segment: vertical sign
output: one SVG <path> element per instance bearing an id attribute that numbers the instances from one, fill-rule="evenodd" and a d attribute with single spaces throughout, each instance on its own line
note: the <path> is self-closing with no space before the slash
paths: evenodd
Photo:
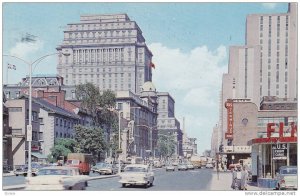
<path id="1" fill-rule="evenodd" d="M 225 107 L 227 110 L 227 132 L 225 134 L 225 138 L 228 139 L 233 139 L 233 101 L 229 99 L 225 102 Z"/>
<path id="2" fill-rule="evenodd" d="M 32 125 L 27 125 L 27 141 L 32 141 Z"/>

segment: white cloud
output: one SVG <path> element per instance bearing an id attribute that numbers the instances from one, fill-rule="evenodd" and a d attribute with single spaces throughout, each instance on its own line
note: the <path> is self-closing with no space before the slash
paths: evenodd
<path id="1" fill-rule="evenodd" d="M 183 100 L 183 103 L 186 105 L 190 105 L 198 107 L 217 107 L 217 104 L 212 98 L 214 95 L 208 87 L 201 87 L 203 88 L 192 89 L 188 91 Z"/>
<path id="2" fill-rule="evenodd" d="M 40 40 L 36 40 L 38 41 L 30 43 L 28 42 L 17 42 L 15 46 L 14 47 L 10 49 L 10 55 L 13 55 L 21 58 L 28 59 L 29 55 L 35 52 L 40 50 L 43 46 L 43 42 Z"/>
<path id="3" fill-rule="evenodd" d="M 182 127 L 182 117 L 186 117 L 186 121 L 185 125 L 187 133 L 191 137 L 196 137 L 198 142 L 198 149 L 204 150 L 210 147 L 211 133 L 215 124 L 218 120 L 219 104 L 219 92 L 221 88 L 222 78 L 223 73 L 227 73 L 227 55 L 225 46 L 220 46 L 215 50 L 211 50 L 206 46 L 200 46 L 195 48 L 188 52 L 184 52 L 179 49 L 168 48 L 160 43 L 153 43 L 149 45 L 149 47 L 153 54 L 153 61 L 156 66 L 153 72 L 153 81 L 158 91 L 165 91 L 170 93 L 175 100 L 175 117 L 180 121 Z"/>
<path id="4" fill-rule="evenodd" d="M 277 3 L 262 3 L 262 6 L 267 9 L 274 9 L 277 5 Z"/>

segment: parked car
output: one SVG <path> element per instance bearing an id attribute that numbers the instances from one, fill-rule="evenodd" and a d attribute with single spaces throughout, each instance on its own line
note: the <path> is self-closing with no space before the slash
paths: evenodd
<path id="1" fill-rule="evenodd" d="M 166 171 L 175 171 L 175 166 L 174 166 L 171 164 L 167 164 L 166 167 Z"/>
<path id="2" fill-rule="evenodd" d="M 22 175 L 26 177 L 28 172 L 28 165 L 18 165 L 20 166 L 15 166 L 14 173 L 17 176 Z M 31 164 L 31 168 L 32 176 L 36 176 L 36 175 L 39 170 L 40 169 L 44 166 L 36 162 L 32 162 Z"/>
<path id="3" fill-rule="evenodd" d="M 150 166 L 149 165 L 137 164 L 133 164 L 125 166 L 123 174 L 121 173 L 119 182 L 123 185 L 121 186 L 124 187 L 127 185 L 141 185 L 145 187 L 146 189 L 148 186 L 152 186 L 154 181 L 154 174 Z"/>
<path id="4" fill-rule="evenodd" d="M 178 165 L 178 171 L 183 170 L 188 170 L 187 165 L 185 163 L 181 163 L 179 164 Z"/>
<path id="5" fill-rule="evenodd" d="M 298 186 L 297 177 L 297 166 L 283 166 L 279 168 L 279 171 L 277 175 L 276 176 L 276 188 L 277 190 L 286 189 L 292 189 L 297 190 Z"/>
<path id="6" fill-rule="evenodd" d="M 212 169 L 214 167 L 212 163 L 207 163 L 206 166 L 206 168 L 208 168 Z"/>
<path id="7" fill-rule="evenodd" d="M 86 188 L 89 177 L 88 177 L 84 175 L 80 175 L 79 170 L 79 168 L 75 167 L 62 166 L 60 167 L 55 167 L 51 166 L 53 167 L 46 167 L 41 169 L 37 172 L 37 176 L 33 178 L 31 177 L 27 177 L 25 181 L 26 181 L 26 185 L 25 190 L 83 190 Z"/>
<path id="8" fill-rule="evenodd" d="M 110 174 L 110 175 L 118 173 L 118 167 L 117 169 L 116 165 L 107 163 L 102 164 L 99 168 L 98 168 L 96 172 L 98 172 L 100 174 L 105 174 L 103 175 Z"/>

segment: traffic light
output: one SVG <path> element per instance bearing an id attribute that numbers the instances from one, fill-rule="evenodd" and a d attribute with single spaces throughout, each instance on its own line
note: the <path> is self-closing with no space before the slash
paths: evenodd
<path id="1" fill-rule="evenodd" d="M 224 146 L 223 148 L 223 144 L 222 143 L 219 147 L 219 152 L 223 152 Z"/>

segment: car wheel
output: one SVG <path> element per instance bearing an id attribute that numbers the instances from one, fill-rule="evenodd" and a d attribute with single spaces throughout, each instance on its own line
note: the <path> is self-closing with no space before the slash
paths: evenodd
<path id="1" fill-rule="evenodd" d="M 88 183 L 89 182 L 85 181 L 85 187 L 88 187 Z"/>
<path id="2" fill-rule="evenodd" d="M 72 190 L 73 188 L 74 187 L 69 187 L 68 190 Z"/>
<path id="3" fill-rule="evenodd" d="M 17 173 L 16 176 L 19 176 Z"/>
<path id="4" fill-rule="evenodd" d="M 149 184 L 149 182 L 145 184 L 144 183 L 144 188 L 147 188 Z"/>
<path id="5" fill-rule="evenodd" d="M 125 183 L 122 183 L 122 186 L 123 188 L 127 186 L 126 185 Z"/>

